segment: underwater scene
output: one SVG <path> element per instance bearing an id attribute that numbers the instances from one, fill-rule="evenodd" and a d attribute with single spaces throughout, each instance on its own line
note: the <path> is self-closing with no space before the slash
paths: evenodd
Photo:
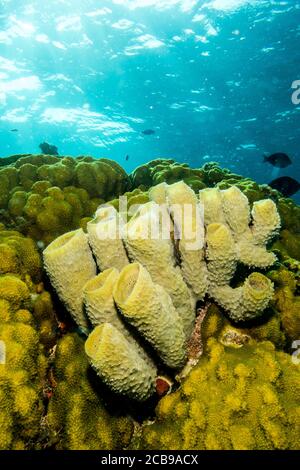
<path id="1" fill-rule="evenodd" d="M 223 451 L 300 450 L 300 161 L 299 138 L 300 114 L 300 0 L 75 0 L 0 0 L 0 451 L 73 450 L 122 451 L 123 455 L 139 451 Z"/>

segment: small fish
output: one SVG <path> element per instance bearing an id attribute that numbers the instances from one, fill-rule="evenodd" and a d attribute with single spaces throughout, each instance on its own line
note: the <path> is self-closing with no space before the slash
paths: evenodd
<path id="1" fill-rule="evenodd" d="M 275 179 L 269 183 L 269 186 L 281 192 L 285 197 L 289 197 L 293 195 L 300 190 L 300 183 L 292 177 L 284 176 Z"/>
<path id="2" fill-rule="evenodd" d="M 129 155 L 126 155 L 125 160 L 128 161 L 129 159 Z"/>
<path id="3" fill-rule="evenodd" d="M 142 134 L 147 135 L 151 135 L 155 134 L 155 131 L 151 129 L 146 129 L 142 131 Z"/>
<path id="4" fill-rule="evenodd" d="M 58 148 L 54 145 L 49 144 L 46 142 L 44 142 L 40 144 L 39 147 L 41 150 L 43 154 L 49 155 L 53 155 L 58 156 Z"/>
<path id="5" fill-rule="evenodd" d="M 18 129 L 14 128 L 15 129 L 11 129 L 10 132 L 18 132 Z"/>
<path id="6" fill-rule="evenodd" d="M 264 155 L 264 162 L 267 162 L 276 167 L 283 168 L 285 168 L 291 164 L 292 164 L 292 162 L 288 155 L 284 153 L 275 153 L 269 156 Z"/>

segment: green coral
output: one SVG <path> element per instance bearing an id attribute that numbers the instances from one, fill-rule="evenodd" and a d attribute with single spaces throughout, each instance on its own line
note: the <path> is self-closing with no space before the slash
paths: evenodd
<path id="1" fill-rule="evenodd" d="M 17 232 L 1 229 L 0 234 L 0 339 L 4 360 L 0 365 L 0 450 L 40 448 L 41 425 L 44 412 L 43 391 L 46 380 L 46 372 L 48 365 L 46 357 L 49 348 L 54 345 L 56 337 L 56 320 L 50 294 L 44 290 L 40 257 L 36 248 L 34 241 Z"/>
<path id="2" fill-rule="evenodd" d="M 276 352 L 273 345 L 269 342 L 249 344 L 238 349 L 223 346 L 214 339 L 209 339 L 207 346 L 207 351 L 177 391 L 161 400 L 156 409 L 156 423 L 143 427 L 140 448 L 149 449 L 162 449 L 175 450 L 179 449 L 240 450 L 283 449 L 299 449 L 300 415 L 299 399 L 300 370 L 292 363 L 290 355 L 280 352 Z"/>
<path id="3" fill-rule="evenodd" d="M 300 298 L 299 293 L 300 279 L 299 272 L 295 274 L 284 267 L 272 272 L 268 275 L 275 284 L 277 288 L 276 287 L 274 302 L 274 306 L 280 315 L 283 330 L 291 340 L 296 340 L 300 338 Z"/>
<path id="4" fill-rule="evenodd" d="M 90 378 L 88 362 L 84 352 L 84 341 L 75 333 L 66 335 L 58 342 L 55 359 L 55 368 L 54 372 L 57 383 L 53 396 L 50 402 L 47 417 L 47 422 L 52 431 L 53 437 L 57 449 L 80 450 L 122 449 L 128 447 L 133 431 L 133 421 L 120 413 L 114 416 L 110 415 L 100 394 L 96 392 Z"/>
<path id="5" fill-rule="evenodd" d="M 6 225 L 17 229 L 37 240 L 43 241 L 47 244 L 57 236 L 65 232 L 67 226 L 70 230 L 79 227 L 83 218 L 90 217 L 100 204 L 121 194 L 130 188 L 129 178 L 124 170 L 116 162 L 106 159 L 94 159 L 90 157 L 59 157 L 44 155 L 29 155 L 20 158 L 12 165 L 0 169 L 0 205 Z"/>
<path id="6" fill-rule="evenodd" d="M 0 450 L 38 448 L 38 441 L 41 428 L 41 421 L 43 413 L 43 382 L 45 378 L 47 363 L 43 347 L 39 341 L 39 334 L 35 320 L 31 313 L 25 308 L 31 308 L 29 287 L 15 275 L 1 275 L 0 280 L 0 308 L 1 312 L 0 323 L 0 335 L 1 345 L 4 350 L 5 360 L 0 365 L 0 419 L 1 423 L 0 432 Z"/>
<path id="7" fill-rule="evenodd" d="M 15 231 L 0 230 L 0 274 L 7 274 L 9 273 L 18 274 L 24 277 L 25 274 L 30 275 L 37 282 L 41 276 L 41 263 L 39 255 L 34 242 L 32 239 L 25 237 L 21 234 Z"/>
<path id="8" fill-rule="evenodd" d="M 133 206 L 139 207 L 138 206 L 146 203 L 149 202 L 149 196 L 147 191 L 144 191 L 138 188 L 137 188 L 132 191 L 128 192 L 126 192 L 122 195 L 122 199 L 125 201 L 123 198 L 126 198 L 126 210 L 128 210 L 129 215 L 133 212 L 134 208 L 131 209 L 132 205 Z M 122 203 L 120 202 L 120 198 L 110 200 L 109 204 L 113 206 L 117 211 L 124 212 L 124 208 L 122 211 Z"/>

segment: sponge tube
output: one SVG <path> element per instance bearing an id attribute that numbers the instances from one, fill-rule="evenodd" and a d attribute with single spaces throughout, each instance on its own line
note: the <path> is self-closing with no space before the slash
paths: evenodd
<path id="1" fill-rule="evenodd" d="M 87 281 L 96 276 L 96 266 L 88 243 L 87 238 L 82 229 L 80 229 L 65 234 L 59 237 L 49 244 L 43 253 L 45 268 L 49 276 L 51 282 L 61 300 L 64 304 L 76 323 L 80 327 L 85 331 L 88 329 L 88 321 L 84 313 L 83 304 L 83 288 Z"/>
<path id="2" fill-rule="evenodd" d="M 124 246 L 119 232 L 120 230 L 120 223 L 119 214 L 113 206 L 104 206 L 97 210 L 95 218 L 87 224 L 88 239 L 94 253 L 98 267 L 102 271 L 112 267 L 120 270 L 129 263 Z"/>
<path id="3" fill-rule="evenodd" d="M 228 285 L 224 286 L 215 286 L 211 293 L 216 302 L 226 310 L 230 318 L 234 321 L 242 321 L 254 319 L 259 316 L 268 305 L 272 298 L 274 291 L 272 282 L 261 273 L 254 272 L 247 278 L 242 286 L 234 289 Z"/>
<path id="4" fill-rule="evenodd" d="M 151 368 L 155 371 L 154 362 L 144 349 L 140 343 L 135 337 L 121 317 L 117 310 L 113 297 L 113 289 L 119 277 L 119 272 L 114 267 L 106 270 L 87 282 L 84 287 L 84 303 L 89 318 L 93 326 L 105 323 L 111 323 L 118 331 L 124 335 L 127 340 L 141 357 L 146 361 Z"/>
<path id="5" fill-rule="evenodd" d="M 143 206 L 142 212 L 135 215 L 126 226 L 124 232 L 124 241 L 129 255 L 131 259 L 140 263 L 145 267 L 150 274 L 153 281 L 163 287 L 170 296 L 175 307 L 183 323 L 186 336 L 189 337 L 193 330 L 195 318 L 195 301 L 184 280 L 179 266 L 175 266 L 174 248 L 169 233 L 164 236 L 163 232 L 165 226 L 162 227 L 160 217 L 157 212 L 157 204 L 151 202 Z M 153 226 L 158 228 L 158 236 L 153 236 L 149 231 Z M 167 215 L 164 209 L 161 216 L 165 217 Z M 169 218 L 169 227 L 172 222 Z"/>
<path id="6" fill-rule="evenodd" d="M 180 257 L 180 265 L 184 280 L 190 288 L 194 295 L 196 300 L 202 300 L 206 293 L 208 285 L 208 280 L 206 264 L 204 258 L 204 223 L 199 204 L 196 196 L 193 190 L 184 182 L 180 181 L 166 187 L 167 198 L 170 211 L 179 240 L 178 245 Z"/>
<path id="7" fill-rule="evenodd" d="M 183 366 L 186 358 L 185 345 L 185 336 L 182 323 L 173 305 L 170 297 L 162 287 L 153 283 L 150 275 L 146 269 L 139 263 L 133 263 L 123 269 L 114 288 L 113 295 L 116 303 L 127 321 L 138 330 L 141 335 L 147 340 L 167 366 L 175 369 Z"/>
<path id="8" fill-rule="evenodd" d="M 152 368 L 148 365 L 127 340 L 121 332 L 109 323 L 105 323 L 96 327 L 89 336 L 85 344 L 85 351 L 92 366 L 103 381 L 106 384 L 115 392 L 139 401 L 144 401 L 150 397 L 155 391 L 155 382 L 156 376 Z"/>

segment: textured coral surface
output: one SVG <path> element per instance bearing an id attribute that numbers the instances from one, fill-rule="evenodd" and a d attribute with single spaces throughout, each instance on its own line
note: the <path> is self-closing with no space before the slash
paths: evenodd
<path id="1" fill-rule="evenodd" d="M 16 155 L 2 162 L 0 173 L 0 449 L 176 449 L 300 449 L 300 366 L 292 361 L 295 357 L 294 341 L 300 339 L 300 208 L 275 190 L 221 168 L 216 163 L 208 163 L 198 170 L 172 160 L 158 159 L 139 167 L 129 176 L 117 163 L 104 159 L 60 157 L 40 155 Z M 274 284 L 274 296 L 261 316 L 241 322 L 229 316 L 225 306 L 206 296 L 197 303 L 198 312 L 204 312 L 204 319 L 193 339 L 201 342 L 202 357 L 180 376 L 170 373 L 166 380 L 171 381 L 173 390 L 165 397 L 140 405 L 112 393 L 91 368 L 84 347 L 86 339 L 75 325 L 64 305 L 57 297 L 43 269 L 41 250 L 57 237 L 70 231 L 86 227 L 99 205 L 107 201 L 122 214 L 118 196 L 126 193 L 130 207 L 150 202 L 153 186 L 160 183 L 172 184 L 182 180 L 197 193 L 209 189 L 227 190 L 235 186 L 246 196 L 252 209 L 255 202 L 268 198 L 275 203 L 281 219 L 280 231 L 274 240 L 259 239 L 265 253 L 275 253 L 277 260 L 272 266 L 259 268 L 259 272 Z M 251 271 L 237 259 L 234 277 L 229 287 L 240 288 Z M 101 293 L 111 316 L 116 314 L 111 291 Z M 143 358 L 151 368 L 153 364 L 145 352 Z M 116 353 L 113 363 L 123 365 Z M 136 218 L 136 207 L 129 215 Z M 259 227 L 259 213 L 256 218 Z"/>

